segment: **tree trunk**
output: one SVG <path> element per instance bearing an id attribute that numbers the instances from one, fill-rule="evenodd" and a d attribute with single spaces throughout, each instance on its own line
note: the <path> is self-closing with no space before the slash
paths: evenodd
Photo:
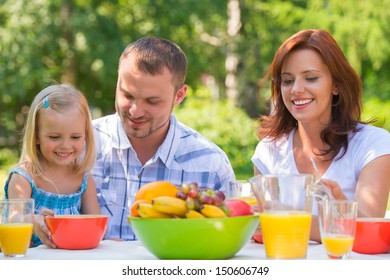
<path id="1" fill-rule="evenodd" d="M 238 95 L 237 79 L 236 74 L 239 60 L 236 53 L 238 36 L 242 25 L 241 20 L 241 12 L 239 2 L 239 0 L 229 0 L 227 8 L 228 10 L 228 21 L 227 32 L 228 36 L 227 45 L 227 52 L 225 64 L 225 68 L 227 73 L 225 78 L 226 94 L 229 101 L 235 105 L 237 103 Z"/>
<path id="2" fill-rule="evenodd" d="M 70 84 L 75 85 L 76 81 L 76 75 L 77 63 L 75 55 L 74 44 L 75 44 L 74 39 L 74 35 L 73 31 L 70 26 L 70 22 L 72 14 L 73 7 L 72 6 L 74 2 L 67 0 L 63 1 L 60 13 L 61 21 L 63 29 L 63 33 L 62 37 L 65 39 L 66 45 L 66 49 L 62 51 L 64 51 L 64 57 L 62 63 L 63 68 L 63 72 L 61 76 L 61 82 Z"/>

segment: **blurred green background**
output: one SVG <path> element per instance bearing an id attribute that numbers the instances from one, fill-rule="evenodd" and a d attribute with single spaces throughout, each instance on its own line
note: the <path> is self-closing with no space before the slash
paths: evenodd
<path id="1" fill-rule="evenodd" d="M 175 110 L 181 121 L 198 130 L 216 143 L 228 154 L 238 178 L 252 177 L 253 168 L 250 160 L 258 140 L 255 135 L 256 118 L 267 110 L 268 87 L 261 88 L 260 83 L 279 45 L 289 36 L 302 29 L 315 28 L 328 30 L 339 43 L 345 54 L 362 79 L 364 104 L 363 119 L 378 118 L 376 125 L 390 129 L 390 0 L 357 1 L 353 0 L 300 0 L 295 1 L 259 0 L 114 0 L 0 0 L 0 196 L 8 170 L 18 159 L 20 148 L 20 135 L 32 98 L 44 87 L 55 82 L 71 83 L 83 91 L 89 101 L 94 118 L 113 112 L 118 59 L 123 49 L 131 42 L 143 36 L 160 36 L 171 40 L 180 45 L 187 55 L 189 63 L 187 82 L 190 88 L 186 101 Z"/>

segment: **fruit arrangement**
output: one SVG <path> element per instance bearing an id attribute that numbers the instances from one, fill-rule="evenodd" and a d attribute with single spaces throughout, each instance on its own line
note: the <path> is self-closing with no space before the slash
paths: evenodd
<path id="1" fill-rule="evenodd" d="M 168 182 L 162 181 L 157 181 L 142 186 L 136 195 L 134 203 L 131 210 L 131 216 L 146 218 L 220 218 L 232 216 L 253 215 L 252 209 L 246 202 L 239 200 L 225 200 L 225 196 L 222 191 L 199 187 L 198 183 L 194 182 L 189 184 L 185 183 L 179 188 Z"/>

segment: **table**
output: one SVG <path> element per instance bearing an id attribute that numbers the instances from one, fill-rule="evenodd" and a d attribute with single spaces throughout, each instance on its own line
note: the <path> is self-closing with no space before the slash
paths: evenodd
<path id="1" fill-rule="evenodd" d="M 29 249 L 26 256 L 22 258 L 6 258 L 0 252 L 0 277 L 6 279 L 10 278 L 27 279 L 39 275 L 39 280 L 86 279 L 102 280 L 129 279 L 153 280 L 160 279 L 178 280 L 189 279 L 235 279 L 244 276 L 261 279 L 289 279 L 312 280 L 314 275 L 316 279 L 331 279 L 335 271 L 340 275 L 349 275 L 350 278 L 383 279 L 384 275 L 388 275 L 388 269 L 390 262 L 390 254 L 366 255 L 351 252 L 350 261 L 328 260 L 322 244 L 310 242 L 308 250 L 307 258 L 302 260 L 267 260 L 265 256 L 265 249 L 263 244 L 255 243 L 251 241 L 247 244 L 231 259 L 210 261 L 200 260 L 159 260 L 153 255 L 138 241 L 123 241 L 103 240 L 97 248 L 86 250 L 73 250 L 51 249 L 44 245 Z M 237 272 L 256 272 L 256 274 L 234 274 Z M 161 278 L 157 275 L 164 275 L 167 277 Z M 165 271 L 167 274 L 158 274 Z M 269 274 L 263 274 L 264 270 Z M 184 276 L 178 273 L 183 272 Z"/>
<path id="2" fill-rule="evenodd" d="M 26 256 L 22 258 L 6 258 L 1 253 L 0 260 L 71 260 L 156 260 L 157 258 L 152 254 L 138 241 L 121 241 L 103 240 L 97 248 L 86 250 L 74 250 L 52 249 L 44 245 L 34 248 L 29 249 Z M 231 259 L 236 260 L 266 260 L 264 245 L 250 241 Z M 307 260 L 326 260 L 327 258 L 323 245 L 314 242 L 310 242 L 307 255 Z M 386 254 L 368 255 L 351 252 L 350 259 L 353 260 L 390 260 L 390 253 Z"/>

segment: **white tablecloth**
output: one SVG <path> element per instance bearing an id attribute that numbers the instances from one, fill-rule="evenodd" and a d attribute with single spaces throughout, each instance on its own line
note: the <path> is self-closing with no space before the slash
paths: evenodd
<path id="1" fill-rule="evenodd" d="M 52 249 L 44 245 L 34 248 L 29 249 L 26 256 L 22 258 L 10 258 L 4 257 L 1 253 L 0 260 L 5 260 L 9 259 L 16 260 L 156 260 L 157 258 L 152 254 L 138 241 L 126 241 L 126 242 L 107 240 L 103 240 L 97 248 L 86 250 L 72 250 Z M 251 260 L 266 259 L 264 245 L 262 244 L 255 243 L 251 241 L 246 245 L 235 255 L 234 260 Z M 312 260 L 326 260 L 327 258 L 323 245 L 314 242 L 309 245 L 307 256 L 307 259 Z M 352 252 L 349 259 L 356 260 L 390 260 L 390 253 L 386 254 L 366 255 Z"/>

